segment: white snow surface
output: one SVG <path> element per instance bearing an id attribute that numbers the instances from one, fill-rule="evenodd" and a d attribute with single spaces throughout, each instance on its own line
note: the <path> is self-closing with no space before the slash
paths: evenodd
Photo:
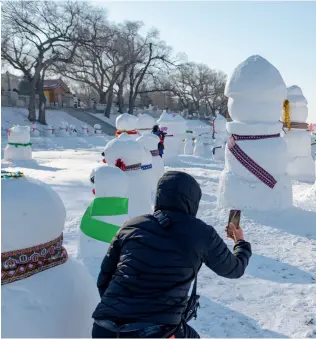
<path id="1" fill-rule="evenodd" d="M 217 276 L 204 265 L 200 271 L 198 281 L 198 292 L 201 296 L 201 307 L 196 321 L 190 323 L 203 337 L 232 338 L 263 337 L 316 337 L 316 222 L 316 185 L 293 182 L 294 206 L 284 211 L 266 212 L 243 211 L 241 222 L 247 240 L 251 241 L 253 254 L 245 274 L 240 280 L 229 280 Z M 99 161 L 105 139 L 88 137 L 76 143 L 69 138 L 57 138 L 49 142 L 38 141 L 33 148 L 33 162 L 21 162 L 13 170 L 22 170 L 25 174 L 43 181 L 52 187 L 60 196 L 66 208 L 67 216 L 64 232 L 64 243 L 70 256 L 76 258 L 80 219 L 93 198 L 89 174 Z M 214 227 L 232 249 L 234 245 L 225 238 L 224 229 L 227 223 L 229 211 L 225 209 L 218 209 L 216 205 L 219 177 L 224 165 L 205 158 L 181 154 L 171 169 L 184 171 L 194 176 L 199 183 L 203 191 L 198 217 Z M 101 263 L 86 257 L 85 264 L 89 266 L 89 271 L 98 272 Z M 47 306 L 39 294 L 36 304 L 32 305 L 33 310 L 41 310 Z M 12 164 L 2 161 L 2 167 L 8 169 Z M 19 283 L 11 285 L 19 291 Z M 67 267 L 63 265 L 50 271 Z M 2 154 L 6 143 L 2 142 Z M 34 325 L 34 317 L 28 323 Z M 92 277 L 96 283 L 97 274 Z M 85 297 L 89 292 L 81 292 Z M 90 311 L 85 315 L 90 319 Z M 50 332 L 48 328 L 43 336 Z M 76 323 L 80 324 L 81 320 L 77 319 Z M 79 276 L 74 281 L 81 280 Z"/>

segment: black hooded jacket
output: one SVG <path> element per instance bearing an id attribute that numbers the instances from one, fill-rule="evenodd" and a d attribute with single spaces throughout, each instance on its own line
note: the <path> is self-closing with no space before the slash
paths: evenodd
<path id="1" fill-rule="evenodd" d="M 198 208 L 202 193 L 199 185 L 194 178 L 183 172 L 169 171 L 159 180 L 156 198 L 155 210 L 162 210 L 172 221 L 171 228 L 162 228 L 151 215 L 140 216 L 126 222 L 114 239 L 103 261 L 97 283 L 101 299 L 93 315 L 94 319 L 107 319 L 121 323 L 142 322 L 161 324 L 179 324 L 181 316 L 187 305 L 188 293 L 194 277 L 194 269 L 198 271 L 203 263 L 217 274 L 224 277 L 235 279 L 241 277 L 244 273 L 251 255 L 251 245 L 245 241 L 238 242 L 235 246 L 233 255 L 213 227 L 196 218 Z M 184 258 L 183 251 L 188 254 Z"/>

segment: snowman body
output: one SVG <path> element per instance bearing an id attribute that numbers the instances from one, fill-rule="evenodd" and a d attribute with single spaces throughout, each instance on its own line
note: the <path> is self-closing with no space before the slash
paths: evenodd
<path id="1" fill-rule="evenodd" d="M 157 187 L 158 182 L 164 173 L 164 166 L 163 159 L 159 156 L 158 145 L 159 141 L 160 141 L 159 137 L 153 134 L 145 134 L 136 140 L 145 149 L 146 153 L 146 158 L 149 157 L 145 163 L 148 162 L 152 164 L 152 169 L 150 173 L 150 186 L 152 189 L 153 195 L 155 195 Z"/>
<path id="2" fill-rule="evenodd" d="M 252 56 L 238 66 L 226 85 L 225 95 L 229 97 L 228 104 L 229 113 L 233 121 L 227 123 L 227 131 L 231 136 L 226 145 L 225 154 L 225 168 L 220 177 L 218 197 L 218 207 L 222 208 L 266 210 L 279 210 L 289 208 L 292 204 L 292 188 L 290 178 L 287 173 L 287 146 L 285 140 L 279 136 L 283 127 L 279 121 L 280 113 L 286 93 L 286 86 L 278 70 L 266 60 L 259 56 Z"/>
<path id="3" fill-rule="evenodd" d="M 118 167 L 125 172 L 128 178 L 129 215 L 131 218 L 146 214 L 151 214 L 153 210 L 151 202 L 151 188 L 145 173 L 141 168 L 144 154 L 144 148 L 135 140 L 125 133 L 122 134 L 107 144 L 104 151 L 105 153 L 106 163 L 109 165 Z"/>
<path id="4" fill-rule="evenodd" d="M 125 173 L 116 167 L 111 167 L 107 165 L 103 165 L 93 170 L 89 177 L 94 186 L 93 191 L 95 195 L 95 199 L 90 205 L 84 215 L 81 222 L 81 230 L 79 234 L 78 254 L 78 259 L 82 260 L 92 276 L 96 276 L 99 271 L 101 263 L 108 250 L 109 244 L 120 227 L 129 219 L 128 212 L 128 178 Z"/>

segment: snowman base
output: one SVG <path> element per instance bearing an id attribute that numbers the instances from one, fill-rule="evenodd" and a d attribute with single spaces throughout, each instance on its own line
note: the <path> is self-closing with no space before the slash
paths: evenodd
<path id="1" fill-rule="evenodd" d="M 289 175 L 284 175 L 281 177 L 276 177 L 277 184 L 272 189 L 262 182 L 258 180 L 248 181 L 235 175 L 226 168 L 221 174 L 219 184 L 217 207 L 220 208 L 226 208 L 243 210 L 244 209 L 251 209 L 260 211 L 279 210 L 283 210 L 292 206 L 293 202 L 291 179 Z"/>
<path id="2" fill-rule="evenodd" d="M 299 181 L 313 184 L 315 181 L 315 166 L 312 157 L 308 156 L 309 157 L 297 157 L 293 159 L 290 160 L 288 166 L 288 173 L 290 176 L 292 180 L 296 180 Z"/>
<path id="3" fill-rule="evenodd" d="M 16 147 L 12 145 L 7 145 L 4 152 L 4 160 L 9 161 L 28 160 L 32 160 L 32 150 L 31 146 L 28 146 Z"/>

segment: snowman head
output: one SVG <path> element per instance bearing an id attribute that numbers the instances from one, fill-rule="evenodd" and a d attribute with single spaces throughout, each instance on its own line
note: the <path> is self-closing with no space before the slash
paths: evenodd
<path id="1" fill-rule="evenodd" d="M 153 151 L 158 149 L 158 143 L 160 142 L 160 138 L 157 135 L 151 134 L 143 136 L 142 136 L 137 139 L 136 141 L 141 145 L 148 151 Z"/>
<path id="2" fill-rule="evenodd" d="M 25 144 L 30 142 L 30 126 L 14 126 L 10 128 L 10 132 L 8 136 L 8 141 L 14 143 L 21 143 Z"/>
<path id="3" fill-rule="evenodd" d="M 111 166 L 116 166 L 122 168 L 125 166 L 130 166 L 138 164 L 142 162 L 143 152 L 143 148 L 137 141 L 132 139 L 125 132 L 117 138 L 113 140 L 107 144 L 104 151 L 107 163 Z"/>
<path id="4" fill-rule="evenodd" d="M 95 197 L 120 197 L 124 198 L 127 197 L 128 188 L 128 184 L 129 184 L 127 175 L 117 167 L 107 166 L 106 165 L 97 168 L 94 172 L 94 179 Z"/>
<path id="5" fill-rule="evenodd" d="M 127 113 L 123 113 L 116 118 L 116 129 L 120 131 L 131 131 L 136 129 L 137 122 L 137 118 L 136 117 L 132 115 Z"/>
<path id="6" fill-rule="evenodd" d="M 150 134 L 152 129 L 155 124 L 155 121 L 153 117 L 147 114 L 142 114 L 144 115 L 140 115 L 137 120 L 137 129 L 142 133 L 146 132 L 146 129 Z"/>
<path id="7" fill-rule="evenodd" d="M 53 240 L 60 236 L 63 231 L 66 215 L 66 211 L 63 202 L 57 193 L 48 185 L 38 180 L 27 177 L 22 177 L 15 179 L 1 179 L 2 187 L 1 193 L 2 201 L 2 237 L 1 241 L 2 247 L 2 252 L 19 250 L 43 244 Z"/>

